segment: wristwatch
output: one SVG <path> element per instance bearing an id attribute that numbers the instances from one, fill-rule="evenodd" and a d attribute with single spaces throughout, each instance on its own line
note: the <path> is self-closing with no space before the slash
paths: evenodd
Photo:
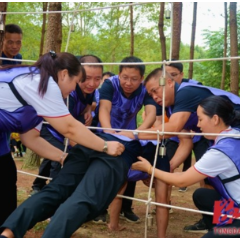
<path id="1" fill-rule="evenodd" d="M 103 153 L 104 152 L 105 154 L 108 150 L 108 146 L 106 141 L 104 141 Z"/>
<path id="2" fill-rule="evenodd" d="M 133 133 L 135 140 L 139 140 L 138 135 L 139 133 L 137 131 L 133 131 Z"/>

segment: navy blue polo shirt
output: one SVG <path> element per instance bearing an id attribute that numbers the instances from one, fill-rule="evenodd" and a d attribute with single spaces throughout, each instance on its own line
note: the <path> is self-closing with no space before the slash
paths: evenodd
<path id="1" fill-rule="evenodd" d="M 85 97 L 81 89 L 77 83 L 76 87 L 76 91 L 78 96 L 81 103 L 88 105 L 92 105 L 93 100 L 94 96 L 94 93 L 90 94 L 86 94 L 86 95 Z M 69 111 L 72 115 L 73 114 L 73 110 L 74 108 L 75 102 L 74 98 L 70 95 L 69 96 Z M 82 115 L 80 116 L 79 116 L 77 120 L 81 121 L 84 125 L 85 121 Z"/>
<path id="2" fill-rule="evenodd" d="M 114 90 L 111 80 L 107 79 L 106 79 L 103 84 L 99 90 L 100 94 L 100 100 L 108 100 L 112 102 Z M 161 116 L 162 114 L 162 106 L 158 105 L 148 93 L 146 92 L 143 102 L 143 105 L 154 105 L 156 108 L 156 112 L 157 116 Z M 138 89 L 137 89 L 130 95 L 129 99 L 133 99 L 135 97 L 141 94 L 142 85 L 140 85 Z M 119 90 L 123 96 L 125 96 L 123 90 L 120 85 Z"/>
<path id="3" fill-rule="evenodd" d="M 192 86 L 186 86 L 177 91 L 177 90 L 179 86 L 176 82 L 175 87 L 175 97 L 174 106 L 172 106 L 172 113 L 183 112 L 190 112 L 192 113 L 197 111 L 197 108 L 200 102 L 204 99 L 208 97 L 213 95 L 213 94 L 209 89 L 205 88 L 196 87 Z M 234 104 L 234 109 L 240 111 L 240 105 Z M 221 96 L 227 98 L 228 100 L 227 96 L 225 96 L 221 95 Z"/>
<path id="4" fill-rule="evenodd" d="M 7 60 L 2 59 L 2 65 L 15 65 L 23 63 L 21 61 Z M 17 55 L 12 58 L 14 59 L 22 59 L 22 55 L 18 53 Z M 2 53 L 2 57 L 4 58 L 8 58 L 3 52 Z"/>

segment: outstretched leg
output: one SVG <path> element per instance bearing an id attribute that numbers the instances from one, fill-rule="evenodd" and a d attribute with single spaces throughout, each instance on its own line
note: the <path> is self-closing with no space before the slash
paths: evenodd
<path id="1" fill-rule="evenodd" d="M 43 190 L 29 198 L 20 205 L 8 218 L 3 224 L 0 229 L 3 235 L 10 230 L 13 234 L 13 236 L 18 238 L 23 237 L 27 230 L 33 227 L 37 222 L 42 221 L 52 216 L 61 203 L 62 203 L 70 196 L 77 186 L 83 177 L 89 165 L 89 161 L 87 161 L 87 157 L 82 151 L 78 149 L 78 154 L 69 153 L 64 165 L 58 176 L 46 186 L 43 189 Z M 6 228 L 6 232 L 2 231 Z"/>
<path id="2" fill-rule="evenodd" d="M 100 214 L 112 201 L 117 194 L 118 191 L 126 180 L 128 169 L 129 167 L 121 156 L 117 157 L 113 157 L 102 153 L 97 152 L 91 155 L 91 163 L 85 175 L 74 192 L 58 209 L 44 232 L 43 237 L 48 238 L 70 237 L 84 222 L 92 220 Z"/>
<path id="3" fill-rule="evenodd" d="M 110 221 L 108 225 L 109 230 L 118 231 L 120 231 L 124 229 L 124 227 L 121 227 L 119 224 L 119 215 L 121 211 L 122 203 L 122 198 L 117 197 L 116 196 L 110 205 Z M 119 191 L 119 192 L 117 193 L 122 195 L 126 189 L 127 185 L 127 181 Z"/>

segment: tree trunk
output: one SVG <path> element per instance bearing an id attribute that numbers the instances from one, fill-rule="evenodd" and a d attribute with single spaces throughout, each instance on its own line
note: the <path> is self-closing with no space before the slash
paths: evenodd
<path id="1" fill-rule="evenodd" d="M 159 21 L 158 26 L 160 41 L 162 57 L 162 61 L 167 60 L 166 51 L 166 38 L 164 34 L 164 14 L 165 6 L 165 2 L 161 2 L 160 5 Z"/>
<path id="2" fill-rule="evenodd" d="M 194 54 L 195 40 L 196 26 L 197 10 L 197 2 L 194 2 L 193 10 L 193 14 L 192 31 L 191 39 L 190 54 L 190 59 L 194 59 Z M 189 65 L 188 78 L 191 79 L 192 79 L 193 75 L 193 62 L 190 62 Z"/>
<path id="3" fill-rule="evenodd" d="M 182 14 L 182 2 L 173 2 L 173 17 L 172 22 L 173 20 L 172 38 L 172 55 L 171 53 L 172 59 L 178 60 L 179 58 L 180 45 L 181 37 L 181 32 Z"/>
<path id="4" fill-rule="evenodd" d="M 131 4 L 130 9 L 130 24 L 131 40 L 130 55 L 131 56 L 135 55 L 134 54 L 134 33 L 133 18 L 133 7 Z"/>
<path id="5" fill-rule="evenodd" d="M 230 2 L 230 51 L 231 57 L 238 56 L 238 47 L 237 28 L 236 13 L 236 9 L 237 3 L 235 2 Z M 235 94 L 238 95 L 239 85 L 238 87 L 239 82 L 238 78 L 239 72 L 238 61 L 237 59 L 233 59 L 231 60 L 230 75 L 230 91 Z"/>
<path id="6" fill-rule="evenodd" d="M 224 26 L 224 46 L 223 57 L 226 57 L 227 55 L 227 21 L 228 17 L 227 8 L 227 2 L 224 2 L 224 10 L 225 14 L 224 23 L 225 21 Z M 226 60 L 223 60 L 222 65 L 223 63 L 222 68 L 222 75 L 221 84 L 220 88 L 224 90 L 225 89 L 225 85 L 226 69 Z"/>
<path id="7" fill-rule="evenodd" d="M 46 40 L 45 53 L 51 50 L 53 50 L 56 52 L 60 52 L 61 47 L 61 43 L 62 39 L 61 38 L 62 34 L 62 30 L 61 13 L 50 13 L 48 17 L 48 24 L 46 36 Z M 49 5 L 49 11 L 61 11 L 61 3 L 57 2 L 50 2 Z"/>
<path id="8" fill-rule="evenodd" d="M 46 13 L 43 14 L 42 29 L 41 40 L 40 44 L 40 48 L 39 57 L 43 55 L 44 42 L 46 29 Z M 43 2 L 43 9 L 44 13 L 46 10 L 47 12 L 48 2 Z"/>
<path id="9" fill-rule="evenodd" d="M 58 21 L 57 28 L 58 33 L 57 36 L 57 41 L 56 52 L 61 52 L 62 38 L 62 16 L 61 14 L 57 14 L 57 23 Z M 57 7 L 57 11 L 62 11 L 62 3 L 58 3 Z"/>
<path id="10" fill-rule="evenodd" d="M 3 29 L 0 29 L 0 56 L 2 55 L 2 51 L 4 36 L 4 28 L 5 24 L 6 16 L 5 14 L 3 15 L 1 15 L 0 18 L 0 22 L 1 26 Z M 7 4 L 9 3 L 5 2 L 0 2 L 0 12 L 6 12 L 7 10 Z M 0 65 L 2 65 L 2 61 L 0 58 Z"/>

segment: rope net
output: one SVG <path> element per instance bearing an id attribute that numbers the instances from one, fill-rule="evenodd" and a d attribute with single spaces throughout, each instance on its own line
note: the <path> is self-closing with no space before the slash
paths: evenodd
<path id="1" fill-rule="evenodd" d="M 151 206 L 158 206 L 170 208 L 190 212 L 196 213 L 200 214 L 213 215 L 213 212 L 200 211 L 198 210 L 184 207 L 154 202 L 151 196 L 152 189 L 153 185 L 155 166 L 156 166 L 157 157 L 159 153 L 160 136 L 163 137 L 167 134 L 182 135 L 193 135 L 192 133 L 182 132 L 168 132 L 164 131 L 164 124 L 163 125 L 162 131 L 150 131 L 138 130 L 137 132 L 157 134 L 157 145 L 155 154 L 153 167 L 147 199 L 135 198 L 129 197 L 122 195 L 116 195 L 119 197 L 136 201 L 146 204 L 145 225 L 145 230 L 144 237 L 147 237 L 148 227 L 148 217 L 150 213 Z M 69 11 L 63 11 L 29 12 L 2 12 L 2 14 L 26 14 L 63 13 L 72 14 L 72 20 L 69 28 L 66 47 L 64 51 L 68 51 L 70 41 L 71 29 L 76 13 L 87 11 L 94 11 L 113 8 L 134 6 L 137 5 L 149 4 L 149 2 L 143 2 L 141 3 L 121 4 L 113 6 L 95 8 L 87 9 L 83 9 L 79 10 L 80 4 L 78 4 L 75 10 Z M 199 59 L 174 60 L 174 63 L 191 63 L 213 61 L 222 61 L 226 60 L 229 61 L 235 59 L 240 59 L 240 55 L 235 57 L 223 57 L 219 58 Z M 148 65 L 162 65 L 165 69 L 165 66 L 172 62 L 171 60 L 167 61 L 148 62 L 144 62 L 141 64 Z M 106 65 L 104 66 L 119 65 L 119 62 L 105 62 L 101 63 L 84 63 L 81 65 Z M 45 177 L 19 170 L 16 171 L 20 174 L 24 174 L 39 178 L 46 179 L 51 181 L 51 178 Z M 133 132 L 133 130 L 120 129 L 110 128 L 88 127 L 90 129 L 114 130 L 117 131 L 128 131 Z M 23 59 L 19 60 L 14 58 L 14 61 L 34 63 L 37 60 L 27 59 Z M 120 63 L 122 65 L 139 65 L 139 63 Z M 0 59 L 11 60 L 13 59 L 0 57 Z M 204 133 L 204 135 L 214 135 L 211 133 Z M 165 93 L 165 87 L 163 87 L 163 97 Z M 197 133 L 193 134 L 202 136 L 202 133 Z M 220 136 L 224 136 L 227 134 L 215 134 Z M 228 135 L 229 136 L 237 136 L 236 134 Z M 164 100 L 162 104 L 165 104 Z M 161 115 L 164 117 L 164 113 Z M 231 216 L 228 215 L 228 217 L 233 217 Z M 164 123 L 164 119 L 162 122 Z"/>

